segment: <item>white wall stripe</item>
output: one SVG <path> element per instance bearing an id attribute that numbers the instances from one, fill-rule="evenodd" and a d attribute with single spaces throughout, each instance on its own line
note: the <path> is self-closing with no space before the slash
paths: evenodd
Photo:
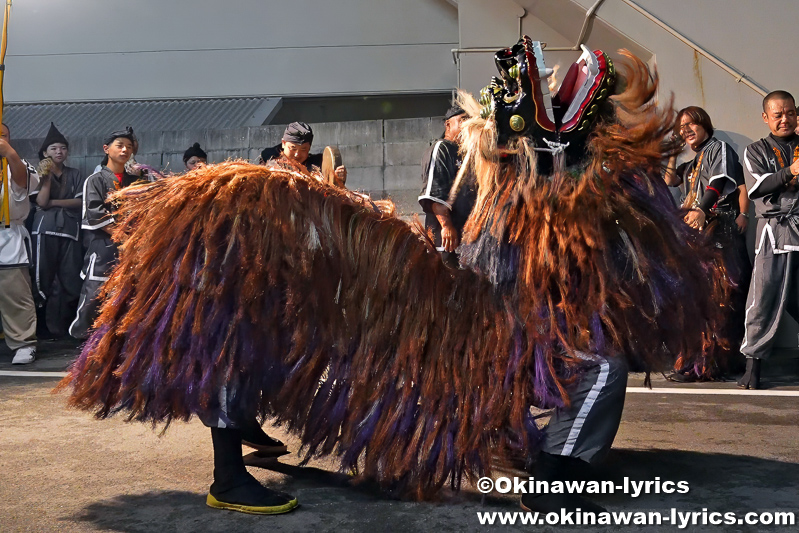
<path id="1" fill-rule="evenodd" d="M 0 371 L 0 377 L 45 377 L 62 378 L 67 376 L 69 374 L 66 372 L 58 372 L 36 371 Z"/>
<path id="2" fill-rule="evenodd" d="M 799 390 L 755 390 L 733 389 L 705 389 L 683 388 L 670 388 L 666 389 L 656 388 L 650 389 L 642 387 L 627 387 L 626 393 L 657 394 L 696 395 L 719 396 L 744 396 L 777 397 L 799 397 Z M 8 371 L 0 370 L 0 377 L 47 377 L 60 378 L 68 376 L 68 372 L 42 371 Z"/>
<path id="3" fill-rule="evenodd" d="M 650 389 L 642 387 L 627 387 L 627 393 L 658 394 L 672 394 L 695 395 L 721 396 L 725 395 L 732 396 L 752 396 L 775 397 L 799 397 L 799 390 L 766 390 L 730 389 L 705 389 L 683 388 L 670 388 L 666 389 L 656 388 Z"/>

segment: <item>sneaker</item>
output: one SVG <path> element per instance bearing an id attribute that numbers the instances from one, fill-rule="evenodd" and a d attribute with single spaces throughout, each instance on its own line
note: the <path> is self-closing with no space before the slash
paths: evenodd
<path id="1" fill-rule="evenodd" d="M 293 496 L 266 488 L 248 474 L 246 474 L 247 479 L 244 484 L 225 490 L 220 490 L 216 481 L 212 484 L 206 499 L 207 505 L 212 508 L 236 511 L 249 514 L 270 515 L 288 513 L 298 506 L 298 500 Z"/>
<path id="2" fill-rule="evenodd" d="M 36 348 L 32 346 L 29 346 L 20 348 L 16 351 L 11 364 L 29 364 L 34 362 L 35 358 Z"/>
<path id="3" fill-rule="evenodd" d="M 240 512 L 249 514 L 264 515 L 271 515 L 288 513 L 298 506 L 298 501 L 296 498 L 289 500 L 286 497 L 273 503 L 251 505 L 227 502 L 219 500 L 209 493 L 206 499 L 206 504 L 210 507 L 220 509 Z"/>

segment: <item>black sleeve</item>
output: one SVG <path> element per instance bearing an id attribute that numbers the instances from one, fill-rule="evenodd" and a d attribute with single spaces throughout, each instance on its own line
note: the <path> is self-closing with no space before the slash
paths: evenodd
<path id="1" fill-rule="evenodd" d="M 264 164 L 268 163 L 270 160 L 278 158 L 280 155 L 282 147 L 282 144 L 274 146 L 265 148 L 261 153 L 261 158 Z"/>
<path id="2" fill-rule="evenodd" d="M 88 177 L 78 175 L 76 178 L 74 187 L 75 193 L 73 197 L 74 198 L 78 199 L 82 198 L 84 191 L 84 184 Z"/>
<path id="3" fill-rule="evenodd" d="M 679 187 L 685 183 L 685 173 L 687 168 L 691 161 L 687 161 L 678 165 L 675 170 L 675 174 L 679 177 L 680 181 L 681 182 L 674 187 Z"/>
<path id="4" fill-rule="evenodd" d="M 762 151 L 762 146 L 758 143 L 753 143 L 744 151 L 745 175 L 746 183 L 750 199 L 758 199 L 774 193 L 783 191 L 785 187 L 793 178 L 789 167 L 784 168 L 774 172 L 769 165 L 768 158 Z"/>
<path id="5" fill-rule="evenodd" d="M 422 161 L 423 175 L 423 187 L 418 200 L 425 212 L 430 212 L 432 203 L 439 203 L 450 209 L 452 208 L 449 202 L 449 193 L 457 175 L 457 145 L 444 141 L 437 141 L 432 148 L 426 155 L 426 161 Z"/>
<path id="6" fill-rule="evenodd" d="M 306 166 L 310 166 L 312 165 L 317 167 L 321 169 L 323 161 L 323 153 L 317 154 L 310 154 L 306 161 Z"/>
<path id="7" fill-rule="evenodd" d="M 719 195 L 717 191 L 707 188 L 704 193 L 701 201 L 698 207 L 707 214 L 710 210 L 715 205 L 719 198 Z"/>
<path id="8" fill-rule="evenodd" d="M 737 154 L 726 142 L 720 141 L 707 149 L 702 171 L 707 181 L 706 187 L 710 187 L 717 191 L 716 198 L 708 209 L 713 206 L 718 198 L 726 196 L 734 192 L 738 186 L 736 180 Z M 705 204 L 703 196 L 702 204 Z"/>
<path id="9" fill-rule="evenodd" d="M 91 230 L 96 230 L 113 223 L 114 220 L 106 205 L 106 198 L 109 191 L 105 186 L 102 174 L 98 173 L 88 177 L 84 185 L 84 192 L 82 200 L 83 204 L 83 218 L 81 228 Z"/>
<path id="10" fill-rule="evenodd" d="M 734 179 L 737 187 L 745 185 L 745 181 L 744 176 L 743 167 L 737 154 L 733 152 L 734 157 L 732 170 Z"/>

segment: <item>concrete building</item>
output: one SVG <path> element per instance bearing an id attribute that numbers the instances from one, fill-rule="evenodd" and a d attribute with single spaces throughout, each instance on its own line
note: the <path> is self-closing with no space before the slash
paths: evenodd
<path id="1" fill-rule="evenodd" d="M 565 71 L 578 56 L 580 43 L 617 55 L 616 49 L 627 48 L 658 69 L 661 81 L 659 99 L 666 104 L 673 93 L 676 107 L 698 104 L 709 111 L 720 137 L 739 150 L 768 132 L 759 114 L 763 94 L 776 88 L 799 92 L 799 73 L 785 56 L 799 27 L 799 11 L 794 0 L 420 0 L 263 1 L 233 0 L 228 2 L 139 0 L 84 0 L 79 2 L 41 1 L 14 3 L 10 22 L 5 91 L 5 118 L 24 154 L 32 156 L 52 119 L 72 141 L 72 158 L 82 169 L 92 169 L 101 157 L 99 141 L 107 130 L 130 124 L 142 135 L 141 161 L 178 171 L 183 168 L 178 154 L 198 140 L 217 162 L 227 157 L 253 158 L 261 148 L 277 142 L 284 123 L 297 119 L 313 123 L 317 131 L 316 150 L 327 144 L 341 145 L 353 187 L 395 198 L 405 213 L 417 210 L 415 199 L 421 179 L 419 159 L 426 145 L 443 131 L 440 119 L 455 88 L 476 92 L 495 74 L 492 52 L 515 42 L 522 33 L 547 43 L 547 62 Z M 783 334 L 783 344 L 795 346 L 795 331 Z"/>
<path id="2" fill-rule="evenodd" d="M 657 68 L 660 75 L 660 101 L 665 104 L 674 93 L 676 108 L 699 104 L 709 112 L 722 137 L 742 152 L 745 145 L 769 133 L 760 116 L 762 96 L 777 88 L 799 93 L 799 72 L 784 65 L 778 50 L 785 49 L 799 25 L 799 10 L 792 0 L 669 0 L 503 0 L 508 8 L 499 10 L 480 0 L 459 0 L 460 51 L 454 53 L 460 58 L 459 81 L 461 87 L 471 91 L 479 90 L 491 74 L 490 53 L 481 50 L 496 48 L 498 42 L 511 42 L 522 32 L 547 43 L 547 61 L 550 66 L 557 64 L 565 70 L 577 57 L 579 44 L 602 49 L 618 58 L 617 49 L 626 48 Z"/>
<path id="3" fill-rule="evenodd" d="M 674 91 L 677 105 L 702 104 L 719 122 L 720 127 L 752 140 L 762 134 L 759 118 L 748 111 L 763 91 L 796 87 L 799 75 L 767 57 L 791 41 L 799 20 L 799 10 L 793 0 L 537 0 L 345 0 L 334 2 L 299 0 L 291 2 L 242 0 L 220 3 L 184 0 L 124 2 L 117 0 L 84 0 L 80 2 L 41 1 L 16 3 L 12 8 L 5 88 L 6 103 L 72 102 L 250 97 L 268 97 L 276 110 L 260 109 L 265 122 L 284 123 L 297 112 L 316 113 L 315 122 L 339 121 L 335 109 L 347 109 L 347 119 L 401 118 L 398 109 L 423 106 L 421 97 L 448 95 L 456 86 L 477 91 L 494 72 L 491 54 L 525 33 L 548 43 L 548 63 L 567 67 L 579 52 L 566 50 L 581 43 L 613 53 L 620 47 L 628 48 L 660 69 L 663 99 Z"/>
<path id="4" fill-rule="evenodd" d="M 346 0 L 335 2 L 297 0 L 290 2 L 235 0 L 228 3 L 144 0 L 132 4 L 118 0 L 86 0 L 74 3 L 45 0 L 14 4 L 10 23 L 5 88 L 8 118 L 18 138 L 43 137 L 48 125 L 32 107 L 17 115 L 15 104 L 31 104 L 91 102 L 104 103 L 78 111 L 85 124 L 97 124 L 91 117 L 120 111 L 106 104 L 124 101 L 152 102 L 192 99 L 196 104 L 188 115 L 144 105 L 124 119 L 132 124 L 149 109 L 162 120 L 144 127 L 165 130 L 199 129 L 186 121 L 187 116 L 207 118 L 200 129 L 252 127 L 303 120 L 313 123 L 413 118 L 437 116 L 456 87 L 477 92 L 494 73 L 492 52 L 514 42 L 522 32 L 547 43 L 547 62 L 566 68 L 578 55 L 579 43 L 611 52 L 625 47 L 659 68 L 663 102 L 674 92 L 676 106 L 698 104 L 708 109 L 723 137 L 739 149 L 765 132 L 758 111 L 762 93 L 777 88 L 796 89 L 799 75 L 768 57 L 781 48 L 799 25 L 799 12 L 793 0 L 521 0 Z M 258 98 L 255 106 L 235 123 L 225 122 L 226 113 L 205 112 L 203 102 L 242 97 Z M 76 119 L 65 117 L 68 136 L 103 132 L 70 130 Z"/>
<path id="5" fill-rule="evenodd" d="M 405 213 L 419 210 L 415 199 L 420 183 L 420 158 L 428 143 L 444 130 L 438 118 L 446 111 L 457 81 L 451 50 L 458 47 L 458 6 L 444 0 L 348 0 L 337 2 L 298 0 L 291 2 L 240 0 L 224 3 L 213 2 L 144 0 L 134 3 L 111 0 L 87 0 L 77 3 L 49 1 L 15 3 L 11 12 L 7 61 L 5 118 L 21 151 L 32 158 L 52 119 L 72 142 L 71 163 L 88 173 L 102 159 L 101 140 L 106 132 L 131 124 L 141 138 L 139 161 L 176 172 L 183 171 L 182 152 L 194 142 L 200 142 L 214 162 L 232 157 L 255 158 L 262 148 L 278 143 L 285 124 L 298 119 L 311 123 L 316 131 L 315 150 L 332 143 L 341 147 L 349 172 L 349 185 L 375 194 L 395 196 Z"/>

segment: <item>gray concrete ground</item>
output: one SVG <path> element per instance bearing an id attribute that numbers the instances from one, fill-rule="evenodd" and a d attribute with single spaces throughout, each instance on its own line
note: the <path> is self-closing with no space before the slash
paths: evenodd
<path id="1" fill-rule="evenodd" d="M 212 461 L 209 430 L 197 421 L 174 424 L 163 434 L 143 424 L 125 422 L 122 416 L 99 422 L 86 413 L 65 408 L 65 394 L 51 392 L 58 379 L 33 376 L 30 372 L 63 370 L 78 350 L 73 343 L 41 343 L 39 361 L 26 367 L 12 367 L 7 347 L 0 350 L 0 531 L 112 531 L 116 532 L 273 531 L 328 531 L 332 532 L 423 531 L 676 531 L 677 527 L 599 526 L 574 527 L 479 525 L 477 512 L 518 511 L 517 499 L 495 493 L 484 500 L 471 484 L 458 493 L 444 492 L 439 502 L 421 503 L 393 500 L 370 486 L 351 486 L 332 460 L 315 460 L 300 468 L 295 454 L 250 469 L 261 482 L 297 495 L 302 505 L 293 513 L 268 518 L 210 509 L 203 503 L 211 477 Z M 796 396 L 773 396 L 799 390 L 795 354 L 783 354 L 771 368 L 766 392 L 741 394 L 732 383 L 676 385 L 654 378 L 655 392 L 641 392 L 642 375 L 632 375 L 624 417 L 612 453 L 596 477 L 620 482 L 626 476 L 636 480 L 687 481 L 691 490 L 686 494 L 603 495 L 595 500 L 613 511 L 703 511 L 738 512 L 778 510 L 799 512 L 799 403 Z M 734 526 L 689 526 L 686 531 L 799 531 L 799 527 Z M 297 439 L 276 428 L 266 428 L 270 434 L 287 441 L 290 450 L 297 451 Z M 9 371 L 25 372 L 23 377 L 8 376 Z M 674 394 L 675 388 L 692 394 Z"/>

